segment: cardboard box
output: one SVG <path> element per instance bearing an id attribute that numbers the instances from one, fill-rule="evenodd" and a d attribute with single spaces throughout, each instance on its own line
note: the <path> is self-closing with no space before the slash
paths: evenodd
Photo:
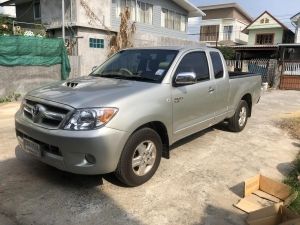
<path id="1" fill-rule="evenodd" d="M 267 177 L 260 175 L 258 175 L 249 179 L 244 182 L 244 197 L 238 203 L 234 204 L 234 206 L 248 213 L 247 223 L 250 225 L 296 225 L 300 224 L 300 216 L 287 208 L 290 203 L 296 199 L 297 193 L 293 192 L 291 187 L 287 185 Z"/>
<path id="2" fill-rule="evenodd" d="M 295 199 L 295 195 L 292 191 L 292 189 L 290 186 L 261 175 L 258 175 L 249 179 L 244 182 L 244 198 L 242 199 L 236 204 L 234 206 L 248 213 L 270 206 L 271 206 L 275 203 L 283 203 L 283 205 L 288 205 Z"/>
<path id="3" fill-rule="evenodd" d="M 282 201 L 281 203 L 277 203 L 271 206 L 263 208 L 259 210 L 249 213 L 248 217 L 247 218 L 247 224 L 252 225 L 300 225 L 300 216 L 297 214 L 288 209 L 287 207 L 283 206 L 283 205 Z"/>

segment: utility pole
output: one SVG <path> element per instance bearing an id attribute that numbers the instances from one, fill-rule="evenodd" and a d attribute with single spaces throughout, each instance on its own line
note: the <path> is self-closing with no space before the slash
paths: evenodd
<path id="1" fill-rule="evenodd" d="M 65 41 L 65 4 L 64 0 L 62 0 L 62 36 L 64 43 Z"/>

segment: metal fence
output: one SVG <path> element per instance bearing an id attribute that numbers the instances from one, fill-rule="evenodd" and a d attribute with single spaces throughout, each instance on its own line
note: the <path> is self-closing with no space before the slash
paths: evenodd
<path id="1" fill-rule="evenodd" d="M 300 90 L 300 61 L 287 61 L 282 63 L 282 68 L 280 82 L 280 89 L 293 90 Z"/>
<path id="2" fill-rule="evenodd" d="M 291 75 L 300 76 L 300 61 L 296 61 L 292 62 L 290 61 L 288 62 L 284 62 L 283 65 L 283 69 L 282 74 L 285 75 Z"/>
<path id="3" fill-rule="evenodd" d="M 254 59 L 250 60 L 227 60 L 226 62 L 228 70 L 231 71 L 249 72 L 250 73 L 260 74 L 262 77 L 262 82 L 267 82 L 271 86 L 275 85 L 274 84 L 276 74 L 277 64 L 277 60 L 263 59 Z"/>

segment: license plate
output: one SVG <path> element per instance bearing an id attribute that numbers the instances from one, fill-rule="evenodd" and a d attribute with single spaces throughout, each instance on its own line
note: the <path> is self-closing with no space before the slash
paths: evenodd
<path id="1" fill-rule="evenodd" d="M 41 151 L 40 146 L 39 144 L 28 139 L 25 138 L 23 139 L 24 143 L 24 150 L 38 157 L 41 157 Z"/>

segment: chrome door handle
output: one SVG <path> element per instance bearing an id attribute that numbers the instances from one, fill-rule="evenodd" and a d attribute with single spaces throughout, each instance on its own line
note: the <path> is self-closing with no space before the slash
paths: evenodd
<path id="1" fill-rule="evenodd" d="M 211 87 L 209 87 L 208 92 L 211 93 L 215 91 L 215 89 Z"/>

